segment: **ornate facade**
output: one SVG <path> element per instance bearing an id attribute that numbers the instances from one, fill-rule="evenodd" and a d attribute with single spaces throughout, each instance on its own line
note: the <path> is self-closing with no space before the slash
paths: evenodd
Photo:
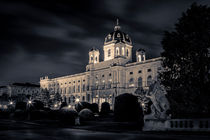
<path id="1" fill-rule="evenodd" d="M 120 94 L 125 93 L 129 93 L 133 94 L 138 87 L 142 87 L 146 90 L 153 80 L 156 80 L 158 73 L 161 69 L 161 57 L 157 58 L 146 60 L 145 51 L 142 49 L 138 49 L 136 52 L 136 60 L 134 63 L 132 60 L 132 49 L 133 47 L 131 39 L 129 35 L 121 31 L 121 28 L 117 21 L 117 25 L 114 27 L 114 31 L 108 34 L 105 38 L 103 49 L 104 57 L 104 61 L 99 60 L 100 55 L 99 50 L 94 48 L 89 51 L 89 63 L 86 67 L 86 72 L 81 73 L 77 74 L 54 78 L 51 79 L 46 76 L 40 78 L 40 86 L 42 89 L 46 89 L 52 92 L 57 92 L 61 94 L 64 101 L 70 104 L 74 104 L 76 99 L 80 101 L 86 101 L 92 103 L 98 103 L 100 107 L 102 102 L 109 102 L 112 106 L 114 102 L 114 98 Z"/>

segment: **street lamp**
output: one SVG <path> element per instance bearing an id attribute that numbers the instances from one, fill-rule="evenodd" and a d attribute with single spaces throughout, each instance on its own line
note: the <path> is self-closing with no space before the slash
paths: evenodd
<path id="1" fill-rule="evenodd" d="M 33 103 L 31 99 L 29 99 L 27 103 L 27 106 L 30 107 Z"/>
<path id="2" fill-rule="evenodd" d="M 31 99 L 30 101 L 29 99 L 28 104 L 31 105 L 32 103 Z"/>
<path id="3" fill-rule="evenodd" d="M 54 108 L 57 108 L 59 106 L 56 104 L 54 104 Z"/>
<path id="4" fill-rule="evenodd" d="M 68 105 L 68 108 L 71 108 L 71 105 Z"/>
<path id="5" fill-rule="evenodd" d="M 78 99 L 77 97 L 76 102 L 79 102 L 79 98 Z"/>
<path id="6" fill-rule="evenodd" d="M 10 101 L 9 104 L 12 105 L 13 105 L 13 101 Z"/>

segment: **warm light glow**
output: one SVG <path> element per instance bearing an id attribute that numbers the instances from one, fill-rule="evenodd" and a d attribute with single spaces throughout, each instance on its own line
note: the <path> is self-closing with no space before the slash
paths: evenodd
<path id="1" fill-rule="evenodd" d="M 3 109 L 7 109 L 7 105 L 3 105 Z"/>
<path id="2" fill-rule="evenodd" d="M 32 101 L 30 100 L 29 99 L 28 104 L 32 104 Z"/>
<path id="3" fill-rule="evenodd" d="M 8 103 L 11 105 L 13 105 L 13 102 L 11 101 Z"/>
<path id="4" fill-rule="evenodd" d="M 76 102 L 79 102 L 79 98 L 78 99 L 77 97 Z"/>
<path id="5" fill-rule="evenodd" d="M 144 103 L 141 104 L 143 108 L 145 105 Z"/>
<path id="6" fill-rule="evenodd" d="M 58 106 L 59 105 L 55 104 L 54 107 L 57 108 Z"/>
<path id="7" fill-rule="evenodd" d="M 71 108 L 71 105 L 68 105 L 68 108 Z"/>

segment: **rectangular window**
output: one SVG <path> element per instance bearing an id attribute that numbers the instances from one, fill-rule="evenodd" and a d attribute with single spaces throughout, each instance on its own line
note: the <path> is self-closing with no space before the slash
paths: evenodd
<path id="1" fill-rule="evenodd" d="M 71 87 L 69 87 L 69 95 L 71 92 Z"/>
<path id="2" fill-rule="evenodd" d="M 134 74 L 132 73 L 134 72 L 130 72 L 130 75 Z"/>
<path id="3" fill-rule="evenodd" d="M 78 85 L 78 92 L 80 92 L 80 85 Z"/>
<path id="4" fill-rule="evenodd" d="M 83 84 L 83 93 L 85 90 L 85 84 Z"/>
<path id="5" fill-rule="evenodd" d="M 142 73 L 141 69 L 140 71 L 139 69 L 138 73 Z"/>

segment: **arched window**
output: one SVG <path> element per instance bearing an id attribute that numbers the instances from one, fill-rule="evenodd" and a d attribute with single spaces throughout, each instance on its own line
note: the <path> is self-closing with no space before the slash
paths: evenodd
<path id="1" fill-rule="evenodd" d="M 125 55 L 125 49 L 126 48 L 122 47 L 122 55 Z"/>
<path id="2" fill-rule="evenodd" d="M 130 78 L 129 83 L 129 87 L 134 87 L 134 79 L 132 78 Z"/>
<path id="3" fill-rule="evenodd" d="M 150 74 L 147 78 L 147 86 L 150 86 L 152 81 L 152 76 Z"/>
<path id="4" fill-rule="evenodd" d="M 140 76 L 138 79 L 138 87 L 142 87 L 142 78 Z"/>
<path id="5" fill-rule="evenodd" d="M 109 49 L 108 52 L 108 57 L 112 56 L 111 55 L 111 49 Z"/>
<path id="6" fill-rule="evenodd" d="M 91 61 L 93 61 L 93 55 L 91 55 Z"/>
<path id="7" fill-rule="evenodd" d="M 97 63 L 97 57 L 96 55 L 95 60 Z"/>
<path id="8" fill-rule="evenodd" d="M 127 52 L 126 53 L 128 57 L 129 53 L 128 49 L 127 48 Z"/>
<path id="9" fill-rule="evenodd" d="M 117 47 L 116 50 L 116 55 L 119 55 L 119 47 Z"/>
<path id="10" fill-rule="evenodd" d="M 138 55 L 138 62 L 141 62 L 141 55 Z"/>

